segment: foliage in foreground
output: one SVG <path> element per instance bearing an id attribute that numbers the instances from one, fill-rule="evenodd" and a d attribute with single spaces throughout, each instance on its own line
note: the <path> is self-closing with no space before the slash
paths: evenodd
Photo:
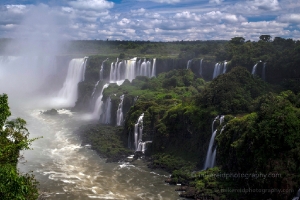
<path id="1" fill-rule="evenodd" d="M 0 199 L 3 200 L 30 200 L 37 199 L 38 195 L 37 182 L 32 175 L 28 174 L 24 174 L 20 173 L 17 169 L 17 164 L 20 157 L 20 151 L 29 149 L 31 142 L 36 139 L 29 139 L 29 135 L 28 131 L 25 126 L 26 124 L 25 120 L 18 118 L 14 120 L 7 120 L 11 113 L 10 114 L 8 103 L 8 96 L 4 94 L 0 96 L 0 160 Z"/>

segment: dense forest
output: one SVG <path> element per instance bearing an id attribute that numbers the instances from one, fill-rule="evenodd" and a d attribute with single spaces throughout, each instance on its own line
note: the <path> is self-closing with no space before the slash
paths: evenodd
<path id="1" fill-rule="evenodd" d="M 82 127 L 78 131 L 84 144 L 91 144 L 93 149 L 101 156 L 108 158 L 108 162 L 122 160 L 134 152 L 136 157 L 145 155 L 150 168 L 163 168 L 173 175 L 166 181 L 171 184 L 181 184 L 178 190 L 183 192 L 179 196 L 195 199 L 290 199 L 295 196 L 300 186 L 300 146 L 300 41 L 262 35 L 258 41 L 250 41 L 240 37 L 233 38 L 229 41 L 187 41 L 165 42 L 135 41 L 71 41 L 64 43 L 65 47 L 58 59 L 62 59 L 67 56 L 89 55 L 86 67 L 85 80 L 78 84 L 79 96 L 73 111 L 82 112 L 90 112 L 95 102 L 93 96 L 98 96 L 103 91 L 102 101 L 111 100 L 111 124 L 92 124 Z M 117 59 L 124 60 L 134 57 L 149 59 L 156 58 L 157 70 L 155 77 L 138 76 L 131 81 L 125 80 L 122 85 L 112 83 L 103 90 L 103 87 L 110 77 L 112 63 Z M 143 141 L 149 141 L 145 152 L 135 152 L 132 135 L 137 125 L 143 129 Z M 216 140 L 211 147 L 215 150 L 215 162 L 206 167 L 207 155 L 213 133 Z M 225 73 L 212 77 L 217 62 L 227 66 Z M 122 100 L 124 120 L 120 127 L 116 120 L 116 114 Z M 15 161 L 7 161 L 5 165 L 10 166 L 16 175 Z M 103 66 L 103 77 L 99 82 L 99 72 Z M 199 63 L 203 64 L 203 72 L 199 73 Z M 138 124 L 139 116 L 143 116 L 142 124 Z M 4 46 L 7 40 L 1 40 L 0 44 Z M 1 147 L 0 156 L 5 159 L 3 152 Z M 8 114 L 0 118 L 4 122 Z M 25 189 L 31 194 L 34 189 Z M 254 65 L 258 71 L 253 73 Z M 22 145 L 21 149 L 29 148 Z M 190 60 L 190 67 L 186 65 Z M 5 145 L 11 145 L 9 141 Z"/>

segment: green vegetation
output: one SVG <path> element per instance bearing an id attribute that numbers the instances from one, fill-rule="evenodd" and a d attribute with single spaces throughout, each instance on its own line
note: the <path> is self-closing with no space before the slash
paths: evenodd
<path id="1" fill-rule="evenodd" d="M 129 155 L 133 153 L 132 151 L 125 147 L 125 141 L 127 141 L 127 138 L 124 138 L 122 132 L 122 128 L 118 127 L 103 126 L 101 125 L 95 124 L 91 124 L 89 125 L 83 126 L 77 131 L 79 134 L 82 141 L 82 145 L 90 144 L 92 149 L 96 151 L 101 157 L 107 158 L 107 162 L 116 162 L 125 158 Z"/>
<path id="2" fill-rule="evenodd" d="M 10 114 L 8 103 L 8 96 L 4 94 L 0 96 L 0 160 L 0 199 L 7 200 L 15 199 L 18 200 L 32 200 L 37 199 L 38 195 L 37 183 L 33 176 L 29 174 L 24 174 L 20 173 L 17 169 L 17 164 L 20 157 L 20 151 L 30 149 L 30 144 L 36 139 L 29 139 L 29 134 L 26 128 L 26 123 L 23 119 L 19 118 L 12 120 L 7 120 L 11 113 Z"/>

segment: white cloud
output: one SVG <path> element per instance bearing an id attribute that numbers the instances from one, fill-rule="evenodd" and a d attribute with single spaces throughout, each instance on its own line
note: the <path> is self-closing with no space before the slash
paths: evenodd
<path id="1" fill-rule="evenodd" d="M 282 22 L 295 23 L 300 23 L 300 14 L 285 14 L 283 15 L 282 15 L 277 18 L 278 20 L 278 21 Z"/>
<path id="2" fill-rule="evenodd" d="M 103 0 L 75 0 L 77 1 L 73 1 L 69 2 L 69 6 L 70 5 L 77 9 L 90 10 L 104 10 L 112 8 L 114 5 L 114 3 L 109 1 Z"/>
<path id="3" fill-rule="evenodd" d="M 209 3 L 213 3 L 220 4 L 225 0 L 209 0 Z"/>
<path id="4" fill-rule="evenodd" d="M 255 8 L 265 10 L 269 10 L 274 11 L 279 10 L 279 5 L 278 0 L 255 0 L 253 1 L 248 1 L 248 5 L 252 5 Z"/>
<path id="5" fill-rule="evenodd" d="M 147 0 L 150 1 L 158 3 L 175 4 L 176 3 L 182 2 L 182 0 Z M 148 1 L 146 0 L 139 0 L 142 1 Z"/>

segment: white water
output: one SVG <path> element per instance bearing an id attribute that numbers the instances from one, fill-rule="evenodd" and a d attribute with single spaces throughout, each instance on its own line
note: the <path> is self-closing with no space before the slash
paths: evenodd
<path id="1" fill-rule="evenodd" d="M 102 109 L 103 101 L 102 102 L 103 93 L 104 89 L 108 87 L 109 85 L 110 84 L 105 84 L 102 89 L 100 93 L 100 95 L 97 99 L 95 104 L 95 108 L 92 114 L 92 118 L 95 119 L 99 119 L 102 113 Z"/>
<path id="2" fill-rule="evenodd" d="M 110 72 L 110 78 L 108 84 L 115 83 L 120 86 L 127 78 L 130 82 L 131 81 L 138 76 L 144 76 L 151 77 L 155 76 L 156 70 L 156 59 L 153 59 L 153 63 L 151 65 L 151 62 L 146 60 L 145 58 L 143 62 L 140 61 L 142 60 L 137 61 L 137 58 L 134 58 L 130 60 L 125 60 L 119 61 L 119 58 L 115 63 L 113 62 L 111 63 Z M 106 109 L 107 107 L 103 108 L 100 104 L 101 102 L 97 100 L 94 109 L 92 116 L 93 119 L 99 119 L 100 116 L 96 114 L 106 113 L 108 112 L 101 109 Z M 99 97 L 103 98 L 103 88 L 102 90 Z M 118 119 L 117 121 L 117 125 L 121 125 L 119 124 L 118 123 Z M 105 120 L 108 121 L 112 121 L 110 120 Z M 100 117 L 100 121 L 102 121 Z"/>
<path id="3" fill-rule="evenodd" d="M 221 64 L 217 63 L 216 62 L 214 69 L 213 75 L 213 79 L 220 75 L 221 71 Z"/>
<path id="4" fill-rule="evenodd" d="M 200 66 L 199 73 L 202 77 L 203 75 L 203 69 L 202 62 L 203 64 L 203 59 L 200 60 Z"/>
<path id="5" fill-rule="evenodd" d="M 79 114 L 73 113 L 68 110 L 58 110 L 58 115 L 52 116 L 42 114 L 41 111 L 44 111 L 53 99 L 49 98 L 43 99 L 43 103 L 47 101 L 46 107 L 39 107 L 41 98 L 41 93 L 33 92 L 35 87 L 23 88 L 30 92 L 20 95 L 20 85 L 13 83 L 33 77 L 37 79 L 31 79 L 32 83 L 38 83 L 39 88 L 43 80 L 37 78 L 32 65 L 22 65 L 22 67 L 12 65 L 16 69 L 29 73 L 10 73 L 12 69 L 6 67 L 11 65 L 2 64 L 1 63 L 0 72 L 5 75 L 6 79 L 0 79 L 0 93 L 7 92 L 9 96 L 9 105 L 13 114 L 12 118 L 21 117 L 27 121 L 27 127 L 30 133 L 31 138 L 44 136 L 33 142 L 32 146 L 33 150 L 29 150 L 24 152 L 25 163 L 21 162 L 17 166 L 22 173 L 27 173 L 32 171 L 39 184 L 39 189 L 43 194 L 43 199 L 52 199 L 59 200 L 72 199 L 76 200 L 99 199 L 120 199 L 125 200 L 154 199 L 179 200 L 178 195 L 174 190 L 175 188 L 164 183 L 164 180 L 170 175 L 162 171 L 150 171 L 142 160 L 138 160 L 133 163 L 105 163 L 105 159 L 101 159 L 94 151 L 90 149 L 90 145 L 81 146 L 81 142 L 74 132 L 82 125 L 90 122 L 84 121 Z"/>
<path id="6" fill-rule="evenodd" d="M 172 186 L 165 184 L 163 180 L 169 177 L 167 173 L 161 171 L 151 172 L 143 162 L 139 161 L 132 163 L 105 163 L 105 159 L 101 159 L 98 155 L 87 146 L 81 146 L 78 137 L 72 132 L 84 123 L 76 113 L 72 113 L 66 110 L 60 110 L 58 116 L 49 116 L 41 114 L 39 110 L 29 110 L 17 111 L 13 110 L 13 113 L 27 120 L 31 137 L 44 136 L 33 143 L 33 151 L 25 151 L 24 155 L 27 162 L 24 164 L 19 163 L 18 168 L 23 172 L 28 172 L 33 170 L 36 178 L 40 184 L 39 188 L 43 193 L 43 198 L 48 199 L 62 200 L 69 199 L 79 200 L 94 199 L 118 199 L 122 200 L 141 199 L 168 199 L 166 200 L 180 199 Z"/>
<path id="7" fill-rule="evenodd" d="M 143 121 L 144 113 L 142 113 L 138 119 L 137 122 L 134 127 L 134 142 L 136 152 L 138 150 L 139 144 L 142 140 L 143 132 Z"/>
<path id="8" fill-rule="evenodd" d="M 146 147 L 148 146 L 145 146 L 149 143 L 152 143 L 152 141 L 146 141 L 144 142 L 140 141 L 139 143 L 136 151 L 141 151 L 143 154 L 147 148 Z"/>
<path id="9" fill-rule="evenodd" d="M 121 126 L 123 122 L 123 106 L 124 94 L 120 96 L 120 102 L 118 106 L 117 115 L 117 126 Z"/>
<path id="10" fill-rule="evenodd" d="M 223 68 L 223 72 L 221 73 L 225 74 L 227 70 L 227 63 L 228 62 L 224 61 Z"/>
<path id="11" fill-rule="evenodd" d="M 185 69 L 190 69 L 192 61 L 193 60 L 188 60 L 187 64 L 187 68 Z"/>
<path id="12" fill-rule="evenodd" d="M 206 158 L 204 166 L 204 170 L 208 168 L 214 167 L 215 163 L 215 162 L 217 147 L 215 147 L 214 151 L 212 150 L 213 148 L 214 143 L 216 134 L 217 134 L 217 129 L 214 129 L 214 125 L 217 120 L 219 120 L 219 125 L 221 125 L 224 121 L 225 116 L 223 114 L 222 116 L 218 116 L 213 120 L 212 125 L 212 135 L 210 140 L 209 145 L 207 152 Z"/>
<path id="13" fill-rule="evenodd" d="M 84 81 L 85 67 L 87 58 L 86 57 L 84 58 L 80 58 L 72 59 L 69 64 L 67 76 L 64 83 L 62 88 L 61 89 L 58 93 L 56 101 L 57 101 L 57 106 L 68 107 L 72 107 L 74 106 L 78 96 L 78 88 L 77 84 L 82 81 Z"/>
<path id="14" fill-rule="evenodd" d="M 222 74 L 226 73 L 227 69 L 227 62 L 225 61 L 222 63 L 216 63 L 214 69 L 213 75 L 213 79 Z"/>
<path id="15" fill-rule="evenodd" d="M 253 66 L 252 70 L 252 74 L 253 76 L 256 72 L 256 70 L 258 63 L 257 63 Z"/>
<path id="16" fill-rule="evenodd" d="M 104 111 L 101 113 L 100 119 L 100 122 L 104 124 L 111 124 L 111 99 L 112 98 L 108 97 L 103 105 L 103 107 L 104 108 L 100 109 Z"/>

